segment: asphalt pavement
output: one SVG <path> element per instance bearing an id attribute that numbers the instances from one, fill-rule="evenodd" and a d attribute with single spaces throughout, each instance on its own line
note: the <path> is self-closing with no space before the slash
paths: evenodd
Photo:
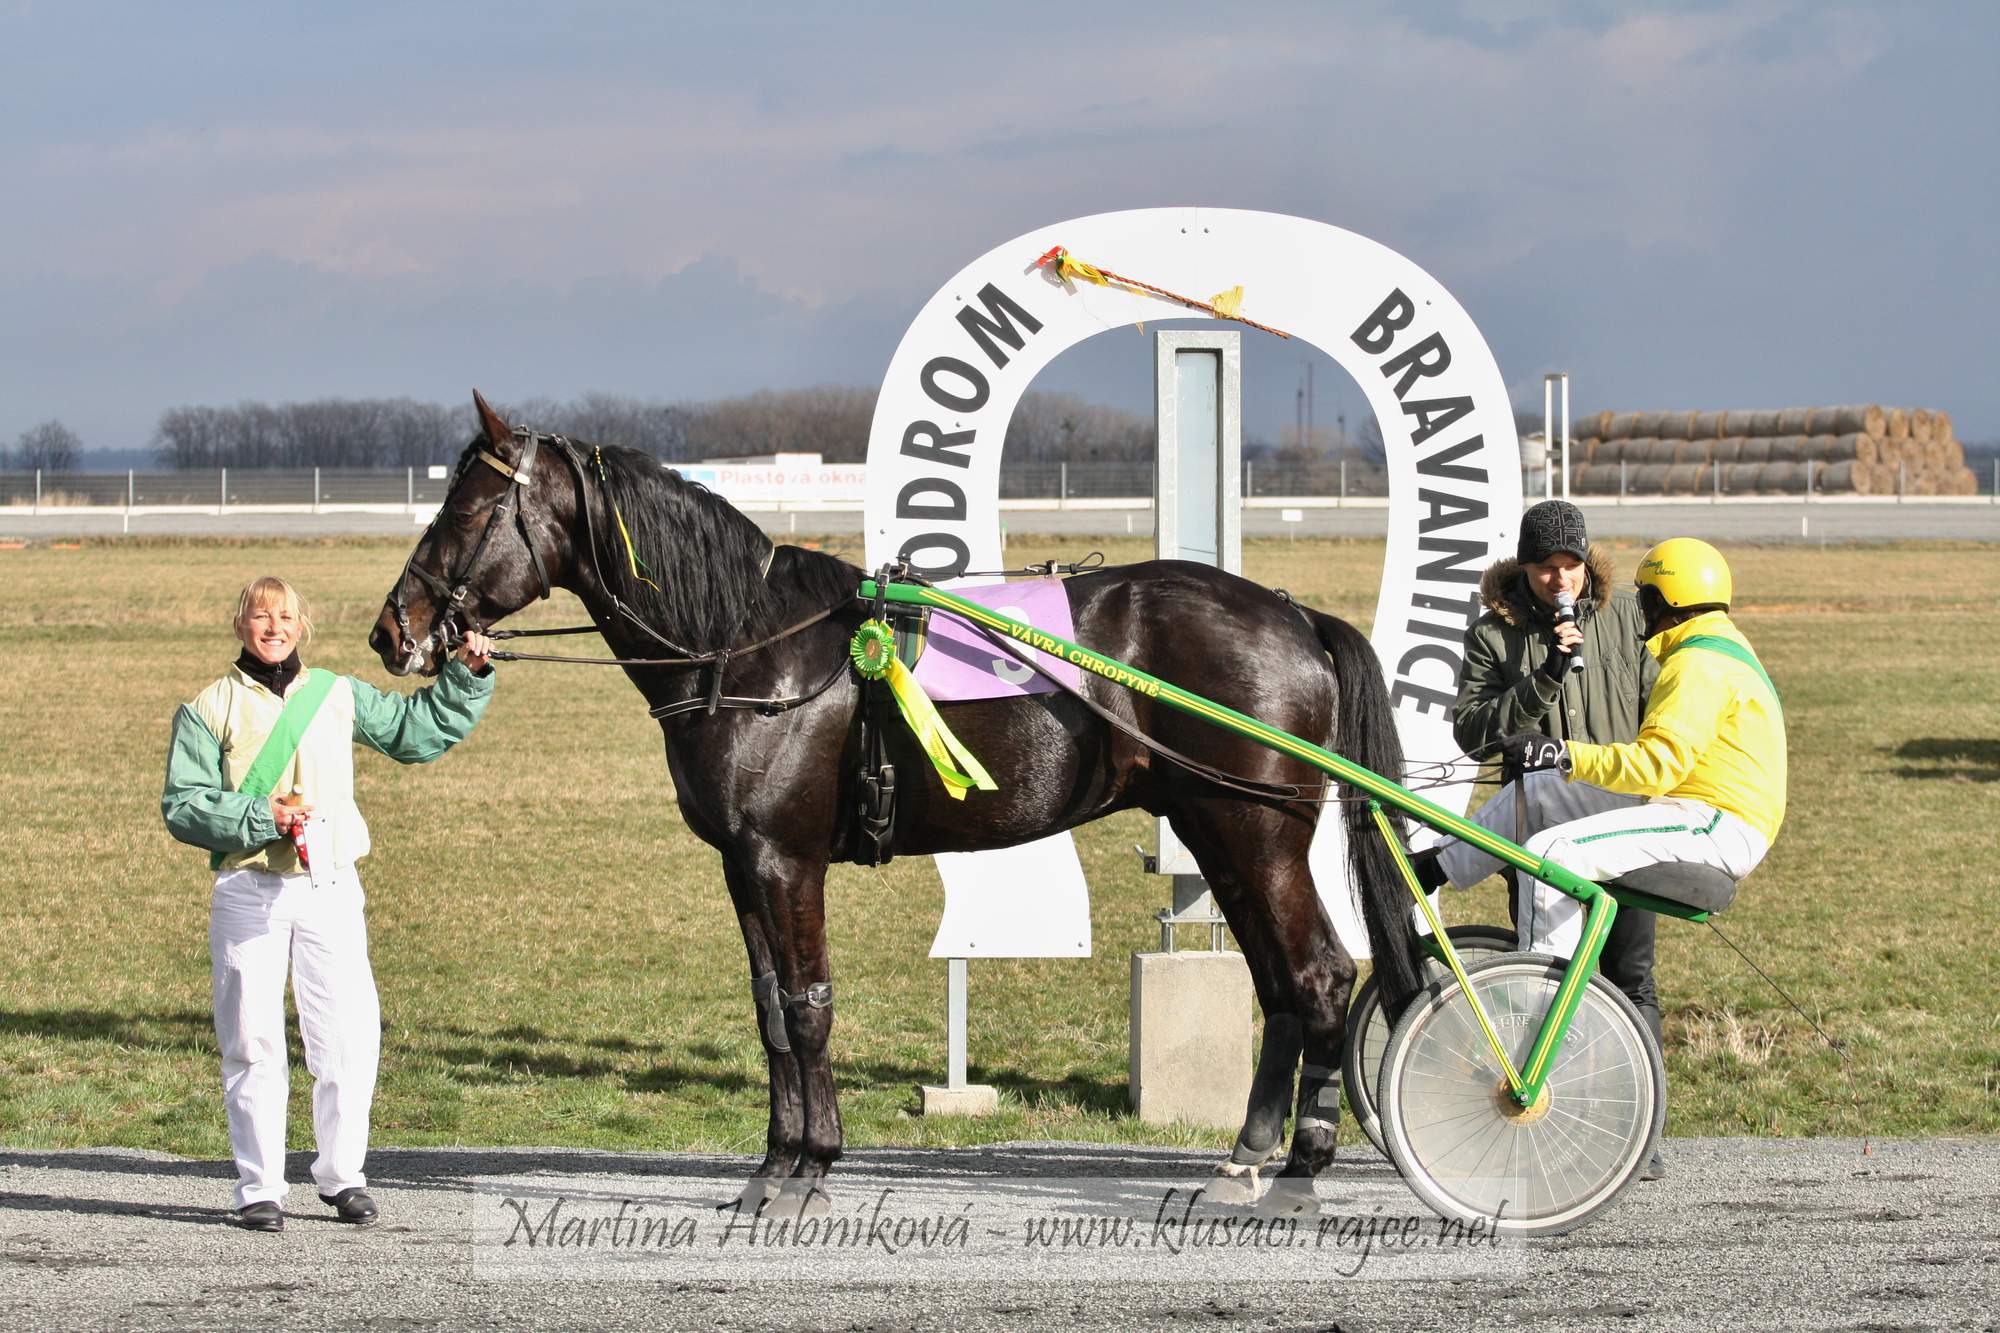
<path id="1" fill-rule="evenodd" d="M 1669 1178 L 1641 1185 L 1580 1232 L 1534 1243 L 1396 1251 L 1386 1240 L 1277 1261 L 1189 1232 L 1170 1207 L 1207 1182 L 1211 1158 L 1183 1151 L 1056 1143 L 853 1151 L 835 1173 L 831 1219 L 865 1218 L 895 1189 L 935 1201 L 971 1180 L 980 1206 L 964 1205 L 974 1243 L 952 1254 L 949 1233 L 882 1233 L 844 1249 L 777 1235 L 730 1237 L 715 1211 L 751 1163 L 736 1157 L 533 1149 L 376 1150 L 368 1165 L 384 1221 L 368 1231 L 337 1224 L 306 1185 L 294 1186 L 282 1235 L 249 1234 L 229 1224 L 230 1165 L 129 1150 L 0 1151 L 0 1323 L 8 1327 L 647 1327 L 757 1329 L 1249 1327 L 1349 1329 L 1995 1329 L 2000 1278 L 2000 1140 L 1887 1141 L 1710 1139 L 1668 1142 Z M 1321 1214 L 1389 1236 L 1401 1214 L 1424 1236 L 1436 1227 L 1381 1159 L 1351 1149 L 1320 1182 Z M 1148 1202 L 1128 1245 L 1037 1231 L 1037 1219 L 1076 1214 L 1080 1197 L 1105 1187 Z M 676 1201 L 707 1217 L 677 1241 L 617 1228 L 672 1213 Z M 304 1180 L 308 1156 L 294 1154 L 291 1177 Z"/>

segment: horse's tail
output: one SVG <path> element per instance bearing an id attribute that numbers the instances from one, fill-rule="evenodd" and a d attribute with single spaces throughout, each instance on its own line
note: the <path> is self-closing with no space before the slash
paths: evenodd
<path id="1" fill-rule="evenodd" d="M 1414 924 L 1413 905 L 1402 875 L 1364 800 L 1345 803 L 1349 864 L 1359 891 L 1375 967 L 1390 1014 L 1398 1014 L 1421 986 L 1420 950 Z M 1337 684 L 1337 711 L 1333 747 L 1340 755 L 1398 784 L 1404 777 L 1404 757 L 1380 663 L 1370 641 L 1351 625 L 1338 618 L 1300 606 L 1331 661 Z M 1339 795 L 1353 799 L 1363 794 L 1342 783 Z M 1403 821 L 1391 812 L 1391 825 L 1400 831 Z"/>

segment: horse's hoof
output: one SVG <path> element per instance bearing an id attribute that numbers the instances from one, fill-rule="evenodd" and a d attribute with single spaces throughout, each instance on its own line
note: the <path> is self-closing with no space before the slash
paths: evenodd
<path id="1" fill-rule="evenodd" d="M 1204 1193 L 1205 1200 L 1224 1205 L 1246 1205 L 1255 1203 L 1264 1187 L 1260 1179 L 1258 1166 L 1225 1161 L 1218 1166 Z"/>
<path id="2" fill-rule="evenodd" d="M 827 1216 L 832 1211 L 830 1198 L 825 1191 L 812 1184 L 794 1180 L 784 1183 L 769 1211 L 771 1215 L 802 1220 Z"/>
<path id="3" fill-rule="evenodd" d="M 782 1178 L 772 1177 L 753 1177 L 747 1183 L 735 1201 L 734 1205 L 739 1214 L 746 1213 L 754 1215 L 760 1214 L 770 1202 L 780 1196 L 783 1184 Z"/>
<path id="4" fill-rule="evenodd" d="M 1320 1210 L 1312 1179 L 1308 1177 L 1279 1176 L 1272 1179 L 1269 1186 L 1256 1207 L 1260 1216 L 1299 1218 L 1316 1216 Z"/>

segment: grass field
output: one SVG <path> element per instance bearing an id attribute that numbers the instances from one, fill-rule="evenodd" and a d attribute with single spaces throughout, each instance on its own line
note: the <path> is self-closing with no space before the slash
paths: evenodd
<path id="1" fill-rule="evenodd" d="M 1994 960 L 2000 805 L 2000 687 L 1995 668 L 2000 565 L 1986 546 L 1734 549 L 1742 621 L 1784 693 L 1792 743 L 1791 813 L 1781 839 L 1723 925 L 1850 1048 L 1852 1092 L 1834 1056 L 1704 927 L 1663 925 L 1659 961 L 1675 1134 L 1950 1134 L 2000 1131 L 2000 1017 Z M 752 1026 L 746 967 L 715 857 L 682 827 L 667 785 L 657 729 L 619 672 L 513 663 L 476 735 L 428 770 L 360 756 L 357 787 L 378 850 L 363 866 L 386 1029 L 376 1144 L 515 1144 L 760 1152 L 764 1127 L 764 1066 Z M 0 552 L 0 716 L 6 739 L 0 793 L 0 1138 L 8 1146 L 124 1145 L 227 1157 L 208 995 L 205 860 L 164 833 L 156 806 L 170 714 L 228 664 L 230 598 L 251 575 L 283 571 L 313 600 L 321 632 L 308 660 L 386 684 L 363 639 L 408 545 L 349 540 L 336 544 L 122 542 Z M 1093 959 L 977 963 L 972 970 L 971 1075 L 1001 1087 L 1003 1114 L 980 1122 L 915 1116 L 914 1083 L 942 1080 L 944 965 L 925 959 L 942 895 L 928 860 L 834 869 L 828 892 L 839 1008 L 833 1043 L 850 1142 L 916 1144 L 1038 1137 L 1225 1145 L 1222 1132 L 1142 1127 L 1126 1113 L 1128 954 L 1155 946 L 1165 882 L 1141 874 L 1130 847 L 1147 836 L 1144 816 L 1125 815 L 1079 832 L 1093 893 Z M 1380 542 L 1248 544 L 1249 573 L 1366 625 L 1381 570 Z M 1147 554 L 1138 543 L 1015 540 L 1009 557 L 1071 556 L 1100 543 L 1114 562 Z M 1447 901 L 1451 920 L 1506 920 L 1495 884 Z M 295 1065 L 292 1145 L 309 1146 L 305 1071 Z M 522 623 L 575 622 L 577 608 L 561 596 Z"/>

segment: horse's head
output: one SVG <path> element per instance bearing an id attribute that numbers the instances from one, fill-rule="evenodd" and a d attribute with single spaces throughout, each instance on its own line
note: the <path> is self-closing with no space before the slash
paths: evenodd
<path id="1" fill-rule="evenodd" d="M 560 457 L 545 438 L 514 430 L 474 391 L 481 430 L 462 455 L 437 516 L 416 545 L 389 594 L 369 641 L 391 674 L 436 674 L 466 630 L 480 630 L 549 592 L 550 579 L 567 573 L 569 548 L 561 506 L 569 504 L 570 489 Z"/>

